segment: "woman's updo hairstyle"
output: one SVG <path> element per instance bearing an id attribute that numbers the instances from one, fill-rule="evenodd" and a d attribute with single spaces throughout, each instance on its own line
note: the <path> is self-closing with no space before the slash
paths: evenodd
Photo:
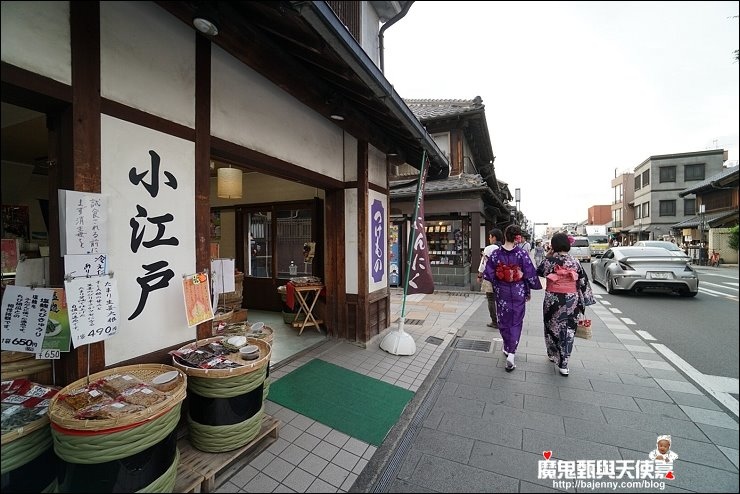
<path id="1" fill-rule="evenodd" d="M 505 230 L 504 234 L 506 241 L 510 242 L 514 242 L 516 237 L 522 235 L 522 229 L 517 225 L 512 224 L 507 226 Z"/>
<path id="2" fill-rule="evenodd" d="M 571 245 L 567 234 L 563 233 L 557 233 L 552 236 L 551 241 L 551 247 L 554 252 L 570 252 Z"/>

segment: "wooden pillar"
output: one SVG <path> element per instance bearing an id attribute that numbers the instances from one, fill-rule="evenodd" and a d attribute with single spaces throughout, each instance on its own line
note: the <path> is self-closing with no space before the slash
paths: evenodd
<path id="1" fill-rule="evenodd" d="M 88 2 L 70 1 L 70 16 L 72 95 L 71 124 L 72 163 L 59 163 L 63 169 L 59 172 L 72 179 L 69 185 L 74 191 L 97 193 L 101 192 L 101 136 L 100 55 L 100 9 L 99 2 Z M 105 365 L 104 342 L 97 342 L 79 347 L 68 353 L 62 353 L 62 357 L 56 364 L 57 374 L 64 385 L 86 375 L 103 370 Z"/>
<path id="2" fill-rule="evenodd" d="M 346 281 L 345 232 L 345 195 L 343 189 L 326 190 L 325 197 L 325 206 L 326 226 L 324 239 L 326 244 L 325 253 L 326 303 L 327 313 L 325 318 L 325 324 L 328 334 L 339 339 L 348 339 Z"/>
<path id="3" fill-rule="evenodd" d="M 200 34 L 195 34 L 196 38 L 195 69 L 195 182 L 195 244 L 196 269 L 199 273 L 204 270 L 210 270 L 210 159 L 211 153 L 210 144 L 211 66 L 211 40 Z M 197 325 L 196 335 L 198 339 L 208 338 L 212 336 L 212 320 Z"/>
<path id="4" fill-rule="evenodd" d="M 356 318 L 356 326 L 359 339 L 363 342 L 369 340 L 369 284 L 369 259 L 368 255 L 369 235 L 368 229 L 369 217 L 369 146 L 367 141 L 358 141 L 357 156 L 357 186 L 358 206 L 357 210 L 358 242 L 358 288 Z"/>

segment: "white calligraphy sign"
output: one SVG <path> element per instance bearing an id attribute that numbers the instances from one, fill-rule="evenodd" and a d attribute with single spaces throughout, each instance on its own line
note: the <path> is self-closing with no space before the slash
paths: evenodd
<path id="1" fill-rule="evenodd" d="M 74 278 L 65 282 L 65 292 L 67 299 L 68 314 L 73 346 L 76 348 L 82 345 L 104 340 L 116 334 L 118 330 L 119 320 L 119 309 L 117 285 L 112 275 L 102 275 L 104 276 L 84 277 Z"/>
<path id="2" fill-rule="evenodd" d="M 8 285 L 5 289 L 2 300 L 2 331 L 1 346 L 3 350 L 33 353 L 40 351 L 46 328 L 53 293 L 52 289 L 27 287 Z"/>
<path id="3" fill-rule="evenodd" d="M 108 248 L 107 239 L 108 218 L 107 209 L 107 198 L 101 194 L 80 192 L 60 189 L 58 194 L 59 204 L 60 224 L 64 229 L 61 233 L 61 255 L 72 254 L 87 254 L 107 252 Z"/>
<path id="4" fill-rule="evenodd" d="M 65 277 L 96 276 L 108 274 L 107 265 L 107 254 L 86 254 L 82 255 L 64 255 L 64 269 Z"/>

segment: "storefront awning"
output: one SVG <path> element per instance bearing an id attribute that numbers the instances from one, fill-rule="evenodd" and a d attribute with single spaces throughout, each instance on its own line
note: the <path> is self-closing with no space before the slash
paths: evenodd
<path id="1" fill-rule="evenodd" d="M 716 226 L 712 223 L 726 219 L 734 215 L 737 216 L 739 211 L 733 210 L 731 211 L 726 211 L 704 215 L 704 221 L 707 226 Z M 697 215 L 670 226 L 674 229 L 693 228 L 698 228 L 701 222 L 701 216 Z"/>

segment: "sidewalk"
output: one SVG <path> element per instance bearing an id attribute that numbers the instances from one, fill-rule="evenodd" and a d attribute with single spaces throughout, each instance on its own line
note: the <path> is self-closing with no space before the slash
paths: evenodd
<path id="1" fill-rule="evenodd" d="M 538 478 L 538 462 L 548 450 L 556 460 L 646 460 L 659 435 L 672 434 L 672 449 L 679 457 L 674 466 L 675 480 L 664 481 L 666 490 L 693 492 L 736 492 L 738 488 L 738 421 L 686 379 L 601 303 L 588 308 L 594 336 L 592 340 L 576 339 L 568 377 L 561 377 L 545 356 L 541 319 L 543 291 L 535 291 L 529 305 L 514 373 L 505 373 L 499 332 L 484 326 L 489 319 L 483 294 L 472 292 L 445 292 L 407 296 L 405 330 L 414 337 L 418 351 L 412 356 L 392 356 L 379 348 L 380 338 L 364 349 L 345 342 L 331 341 L 270 374 L 274 380 L 312 359 L 322 359 L 417 392 L 379 449 L 267 401 L 267 413 L 281 420 L 280 438 L 265 450 L 218 476 L 219 492 L 518 492 L 577 490 Z M 392 322 L 400 312 L 401 290 L 392 290 Z M 465 350 L 455 347 L 462 342 L 473 348 L 491 342 L 490 350 Z M 643 486 L 625 490 L 639 492 L 660 490 Z"/>

